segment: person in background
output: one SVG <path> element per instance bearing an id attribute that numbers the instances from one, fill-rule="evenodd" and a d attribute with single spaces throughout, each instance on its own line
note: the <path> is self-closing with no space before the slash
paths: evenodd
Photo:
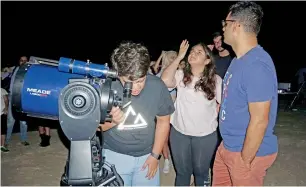
<path id="1" fill-rule="evenodd" d="M 162 51 L 161 55 L 160 56 L 155 64 L 154 68 L 157 72 L 159 66 L 161 65 L 161 68 L 160 71 L 155 75 L 160 78 L 164 70 L 175 60 L 177 56 L 177 52 L 175 51 Z M 164 163 L 163 173 L 169 173 L 171 164 L 170 157 L 171 159 L 169 145 L 169 140 L 167 139 L 165 143 L 165 145 L 163 149 Z M 169 92 L 171 95 L 173 102 L 175 102 L 176 96 L 177 95 L 176 88 L 168 88 Z"/>
<path id="2" fill-rule="evenodd" d="M 214 44 L 212 45 L 208 45 L 209 48 L 213 51 L 217 51 L 217 53 L 214 57 L 215 59 L 216 69 L 216 73 L 223 79 L 228 68 L 229 67 L 232 60 L 231 54 L 227 48 L 230 48 L 225 44 L 224 43 L 222 39 L 224 38 L 220 32 L 215 32 L 213 35 L 213 40 Z"/>
<path id="3" fill-rule="evenodd" d="M 306 81 L 305 79 L 306 75 L 306 65 L 303 65 L 305 66 L 301 68 L 296 72 L 295 76 L 297 77 L 297 81 L 298 87 L 302 86 L 303 82 Z M 306 88 L 306 84 L 305 83 L 304 88 Z"/>
<path id="4" fill-rule="evenodd" d="M 15 76 L 18 71 L 19 67 L 23 65 L 28 62 L 28 58 L 25 56 L 21 56 L 19 60 L 19 66 L 15 67 L 12 74 L 10 82 L 9 91 L 9 105 L 7 119 L 7 129 L 6 142 L 6 146 L 8 146 L 13 130 L 14 124 L 15 124 L 15 120 L 12 113 L 12 93 L 13 85 L 15 78 Z M 22 145 L 26 146 L 30 145 L 29 144 L 27 140 L 27 128 L 28 130 L 27 122 L 23 120 L 20 120 L 20 137 Z"/>
<path id="5" fill-rule="evenodd" d="M 184 69 L 186 65 L 185 66 L 186 63 L 183 59 L 179 64 L 178 68 L 179 70 L 183 70 Z"/>
<path id="6" fill-rule="evenodd" d="M 42 147 L 46 147 L 50 145 L 51 134 L 50 133 L 50 121 L 45 119 L 40 119 L 38 120 L 37 120 L 40 125 L 39 126 L 39 130 L 38 128 L 39 135 L 41 139 L 41 141 L 39 145 Z"/>
<path id="7" fill-rule="evenodd" d="M 156 62 L 155 61 L 151 61 L 148 71 L 148 73 L 153 74 L 151 75 L 155 75 L 154 68 L 154 66 Z"/>
<path id="8" fill-rule="evenodd" d="M 161 65 L 161 68 L 159 72 L 156 72 L 156 76 L 160 78 L 165 69 L 175 60 L 177 56 L 177 52 L 175 51 L 162 51 L 161 55 L 160 56 L 156 62 L 154 66 L 154 71 L 157 71 L 159 66 Z M 168 88 L 169 91 L 173 100 L 174 101 L 175 101 L 176 95 L 176 89 L 174 89 Z"/>
<path id="9" fill-rule="evenodd" d="M 9 150 L 5 145 L 5 139 L 7 128 L 7 118 L 9 102 L 8 95 L 7 91 L 5 89 L 1 88 L 1 152 L 9 152 Z"/>

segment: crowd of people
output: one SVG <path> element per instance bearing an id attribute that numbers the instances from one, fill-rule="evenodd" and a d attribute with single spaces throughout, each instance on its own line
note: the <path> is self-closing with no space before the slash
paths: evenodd
<path id="1" fill-rule="evenodd" d="M 196 186 L 211 185 L 209 178 L 209 169 L 212 168 L 212 186 L 246 185 L 261 186 L 267 169 L 272 165 L 276 158 L 278 150 L 277 138 L 273 132 L 276 121 L 278 98 L 278 84 L 274 64 L 270 56 L 258 43 L 257 36 L 260 31 L 263 15 L 263 10 L 259 5 L 253 2 L 238 2 L 231 6 L 226 19 L 222 22 L 223 34 L 217 32 L 213 36 L 214 45 L 207 45 L 200 42 L 190 47 L 188 40 L 183 40 L 178 51 L 163 51 L 156 62 L 150 62 L 149 52 L 145 46 L 132 42 L 125 42 L 119 45 L 113 52 L 111 59 L 113 66 L 118 71 L 120 79 L 115 83 L 114 88 L 120 91 L 126 82 L 133 82 L 132 103 L 129 110 L 133 110 L 135 114 L 146 120 L 140 125 L 136 124 L 126 113 L 118 108 L 112 108 L 113 122 L 99 125 L 104 132 L 104 145 L 106 160 L 116 165 L 117 170 L 123 179 L 126 186 L 137 186 L 160 185 L 158 164 L 162 153 L 165 158 L 165 165 L 164 172 L 168 172 L 169 152 L 176 172 L 175 186 L 189 186 L 192 174 Z M 231 47 L 236 56 L 232 57 L 230 52 L 223 43 Z"/>
<path id="2" fill-rule="evenodd" d="M 226 17 L 222 22 L 223 33 L 219 32 L 214 33 L 211 40 L 214 44 L 208 45 L 200 42 L 191 46 L 188 40 L 182 40 L 178 51 L 162 51 L 160 57 L 155 61 L 151 61 L 149 52 L 145 45 L 129 41 L 121 43 L 113 52 L 111 56 L 111 62 L 119 77 L 111 87 L 121 93 L 126 82 L 132 82 L 132 104 L 124 110 L 114 106 L 111 111 L 112 121 L 99 125 L 104 137 L 104 155 L 107 161 L 115 165 L 126 186 L 160 186 L 159 160 L 162 154 L 165 159 L 163 172 L 168 174 L 172 162 L 176 173 L 175 186 L 189 186 L 192 174 L 195 186 L 226 186 L 241 185 L 262 186 L 267 169 L 272 165 L 276 158 L 278 151 L 277 139 L 273 131 L 276 122 L 278 99 L 278 86 L 275 68 L 271 57 L 258 43 L 257 36 L 260 31 L 263 17 L 263 10 L 258 4 L 248 1 L 240 1 L 231 6 Z M 10 107 L 10 97 L 2 90 L 3 103 L 2 107 L 1 122 L 6 120 L 4 116 L 9 115 Z M 41 127 L 39 131 L 42 138 L 41 146 L 48 146 L 50 142 L 50 129 Z M 24 145 L 28 145 L 26 138 L 26 122 L 20 122 L 21 140 Z M 1 129 L 2 133 L 7 131 L 7 139 L 9 139 L 13 122 L 7 118 L 8 129 Z M 1 138 L 1 150 L 7 148 Z M 211 168 L 213 172 L 211 180 L 209 172 Z M 132 117 L 127 111 L 134 111 Z M 235 53 L 232 57 L 230 50 Z"/>

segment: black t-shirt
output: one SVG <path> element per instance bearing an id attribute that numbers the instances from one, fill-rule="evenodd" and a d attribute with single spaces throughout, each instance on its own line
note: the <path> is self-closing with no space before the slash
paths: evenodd
<path id="1" fill-rule="evenodd" d="M 232 57 L 229 55 L 224 57 L 220 57 L 218 54 L 217 56 L 215 56 L 216 72 L 219 76 L 223 79 L 230 64 L 232 60 Z"/>
<path id="2" fill-rule="evenodd" d="M 148 154 L 152 151 L 155 136 L 156 116 L 162 116 L 171 115 L 174 111 L 174 105 L 172 99 L 168 90 L 166 86 L 163 81 L 159 78 L 153 75 L 148 74 L 146 80 L 145 86 L 141 92 L 138 96 L 132 96 L 131 102 L 132 101 L 131 105 L 124 109 L 126 116 L 126 120 L 121 124 L 116 126 L 109 130 L 104 132 L 104 148 L 111 150 L 118 153 L 125 154 L 136 157 L 141 156 Z M 123 87 L 119 81 L 113 82 L 112 89 L 118 90 L 118 94 L 122 93 Z"/>

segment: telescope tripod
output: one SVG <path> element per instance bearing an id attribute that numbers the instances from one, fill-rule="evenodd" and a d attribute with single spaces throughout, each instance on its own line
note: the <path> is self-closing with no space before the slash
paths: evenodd
<path id="1" fill-rule="evenodd" d="M 79 180 L 73 180 L 72 184 L 69 185 L 69 177 L 68 178 L 69 168 L 69 159 L 67 160 L 65 168 L 65 171 L 61 178 L 60 186 L 70 186 L 70 185 L 75 186 L 124 186 L 124 183 L 122 179 L 115 169 L 115 166 L 105 161 L 105 157 L 103 157 L 102 152 L 102 147 L 100 142 L 103 142 L 96 134 L 91 141 L 91 149 L 92 155 L 91 153 L 92 167 L 92 181 L 87 179 Z M 70 156 L 70 151 L 69 154 Z"/>

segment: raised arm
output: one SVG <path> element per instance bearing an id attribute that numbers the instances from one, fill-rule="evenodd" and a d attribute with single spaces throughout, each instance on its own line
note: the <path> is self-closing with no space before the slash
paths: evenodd
<path id="1" fill-rule="evenodd" d="M 176 85 L 175 74 L 179 64 L 183 59 L 185 56 L 189 46 L 189 44 L 187 40 L 183 40 L 180 46 L 180 48 L 179 53 L 177 57 L 163 72 L 161 78 L 164 82 L 168 88 L 174 88 Z"/>
<path id="2" fill-rule="evenodd" d="M 164 51 L 163 50 L 161 54 L 154 65 L 153 69 L 155 74 L 157 74 L 158 73 L 158 69 L 160 65 L 160 63 L 164 55 Z"/>

